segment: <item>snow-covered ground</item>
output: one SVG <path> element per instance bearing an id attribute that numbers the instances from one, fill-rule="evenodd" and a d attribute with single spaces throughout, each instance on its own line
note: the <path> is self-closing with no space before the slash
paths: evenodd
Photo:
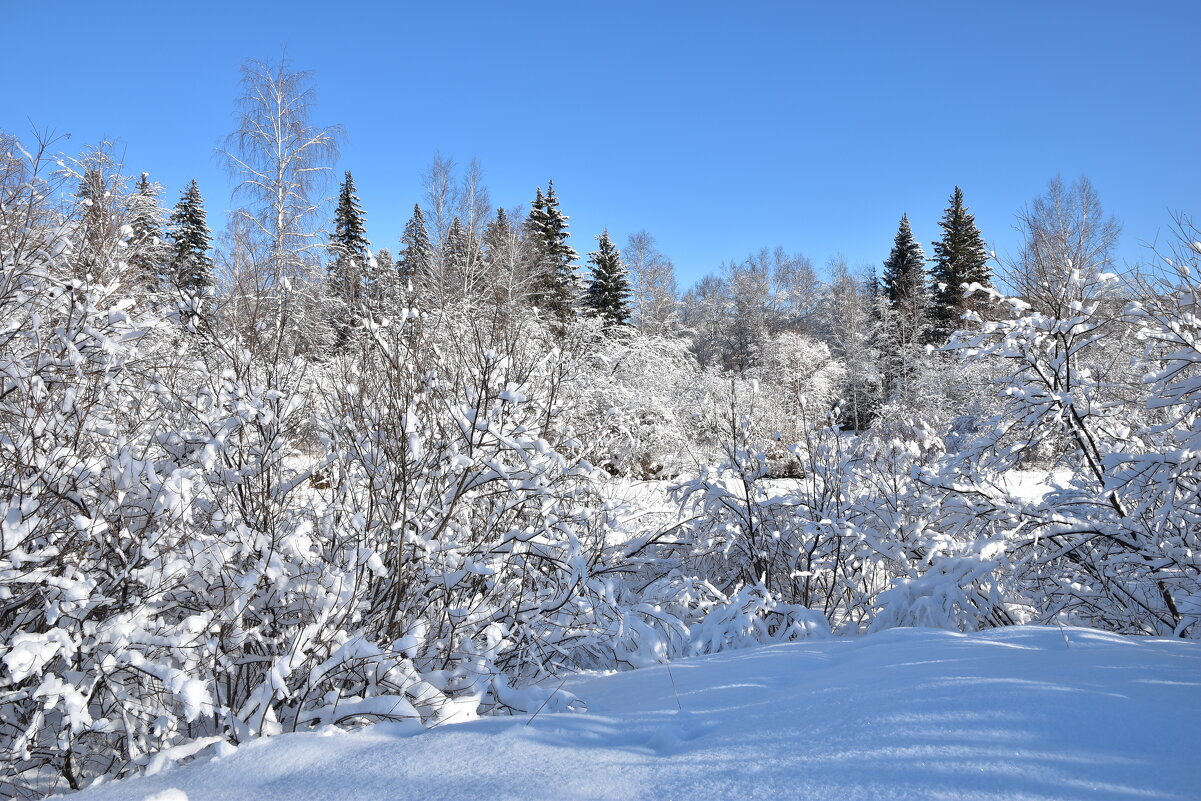
<path id="1" fill-rule="evenodd" d="M 1066 484 L 1071 478 L 1070 472 L 1063 470 L 1050 471 L 1040 470 L 1010 470 L 1003 477 L 1002 486 L 1016 498 L 1027 501 L 1036 501 L 1041 499 L 1058 484 Z"/>
<path id="2" fill-rule="evenodd" d="M 1085 629 L 1017 627 L 968 635 L 925 629 L 899 629 L 857 638 L 813 641 L 733 651 L 620 674 L 576 677 L 565 687 L 588 702 L 588 712 L 474 720 L 423 731 L 414 726 L 383 724 L 354 731 L 290 734 L 252 743 L 224 756 L 153 776 L 97 787 L 76 796 L 79 800 L 192 801 L 251 799 L 743 799 L 1199 799 L 1201 786 L 1201 642 L 1123 637 Z"/>

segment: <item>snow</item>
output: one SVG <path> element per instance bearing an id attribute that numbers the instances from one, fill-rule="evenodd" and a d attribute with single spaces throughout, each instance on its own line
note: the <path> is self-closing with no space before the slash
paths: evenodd
<path id="1" fill-rule="evenodd" d="M 1081 628 L 1013 627 L 971 634 L 924 629 L 897 629 L 855 638 L 812 640 L 731 651 L 623 673 L 574 677 L 563 687 L 588 702 L 587 712 L 486 718 L 424 730 L 416 725 L 382 724 L 348 732 L 332 729 L 267 738 L 167 773 L 97 786 L 76 796 L 81 801 L 203 801 L 221 799 L 583 799 L 761 798 L 780 799 L 1195 799 L 1201 786 L 1196 750 L 1201 741 L 1201 644 L 1192 641 L 1127 637 Z"/>
<path id="2" fill-rule="evenodd" d="M 1014 498 L 1028 502 L 1040 501 L 1044 496 L 1058 485 L 1067 483 L 1071 477 L 1070 471 L 1062 470 L 1047 471 L 1043 470 L 1011 470 L 1003 475 L 1003 486 Z"/>

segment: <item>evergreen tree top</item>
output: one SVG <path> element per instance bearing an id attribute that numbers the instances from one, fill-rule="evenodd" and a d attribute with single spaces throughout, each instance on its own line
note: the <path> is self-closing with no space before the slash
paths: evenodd
<path id="1" fill-rule="evenodd" d="M 934 283 L 931 316 L 935 333 L 944 341 L 951 333 L 962 325 L 963 314 L 973 302 L 964 295 L 963 285 L 979 284 L 987 287 L 991 282 L 991 272 L 988 266 L 989 255 L 972 215 L 964 204 L 962 190 L 956 186 L 942 220 L 938 223 L 944 233 L 938 242 L 933 243 L 934 258 L 931 274 Z"/>
<path id="2" fill-rule="evenodd" d="M 419 204 L 415 204 L 412 216 L 407 223 L 401 238 L 402 249 L 396 258 L 395 263 L 403 278 L 410 280 L 427 271 L 433 262 L 433 246 L 428 234 L 424 216 Z"/>
<path id="3" fill-rule="evenodd" d="M 974 218 L 963 203 L 963 191 L 956 185 L 950 203 L 938 225 L 943 229 L 943 237 L 933 245 L 935 267 L 933 271 L 935 279 L 939 281 L 954 280 L 957 288 L 961 282 L 977 282 L 987 286 L 991 272 L 987 269 L 988 253 Z"/>
<path id="4" fill-rule="evenodd" d="M 172 241 L 167 277 L 170 284 L 178 290 L 188 294 L 197 294 L 213 284 L 211 272 L 212 261 L 208 254 L 211 244 L 203 201 L 197 181 L 193 179 L 184 190 L 169 219 L 167 238 Z"/>
<path id="5" fill-rule="evenodd" d="M 146 197 L 158 197 L 162 191 L 162 187 L 156 183 L 152 183 L 149 179 L 149 173 L 144 171 L 140 175 L 135 187 L 136 193 L 141 196 Z"/>
<path id="6" fill-rule="evenodd" d="M 201 193 L 197 181 L 193 178 L 184 190 L 179 201 L 174 208 L 169 218 L 168 237 L 177 243 L 177 252 L 189 251 L 195 255 L 201 255 L 207 252 L 211 246 L 210 233 L 207 224 L 207 217 Z"/>
<path id="7" fill-rule="evenodd" d="M 352 173 L 346 170 L 345 179 L 340 189 L 338 202 L 334 217 L 335 229 L 331 236 L 330 250 L 336 258 L 347 256 L 364 262 L 370 249 L 370 244 L 366 237 L 365 224 L 365 214 L 355 190 Z"/>
<path id="8" fill-rule="evenodd" d="M 570 235 L 569 231 L 568 216 L 559 211 L 559 202 L 555 193 L 552 180 L 548 182 L 548 190 L 545 196 L 538 190 L 535 201 L 535 207 L 531 214 L 530 220 L 531 226 L 540 237 L 544 253 L 552 263 L 564 267 L 579 258 L 577 252 L 566 243 Z M 539 199 L 542 207 L 538 207 Z"/>
<path id="9" fill-rule="evenodd" d="M 884 292 L 890 303 L 895 304 L 907 299 L 917 299 L 925 295 L 925 269 L 926 257 L 920 245 L 913 236 L 907 214 L 903 214 L 894 242 L 894 246 L 888 258 L 884 263 L 884 270 L 881 281 Z"/>
<path id="10" fill-rule="evenodd" d="M 622 325 L 627 323 L 630 315 L 630 300 L 632 289 L 628 271 L 606 229 L 598 238 L 598 249 L 589 254 L 589 262 L 592 266 L 591 279 L 587 291 L 587 303 L 591 310 L 602 318 L 610 325 Z"/>

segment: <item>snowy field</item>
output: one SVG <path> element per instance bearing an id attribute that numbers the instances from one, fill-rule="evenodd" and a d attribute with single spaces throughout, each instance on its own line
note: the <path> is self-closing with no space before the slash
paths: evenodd
<path id="1" fill-rule="evenodd" d="M 259 740 L 230 753 L 165 773 L 93 788 L 75 796 L 80 801 L 208 801 L 250 799 L 723 799 L 1057 799 L 1201 799 L 1201 642 L 1125 637 L 1084 629 L 1017 627 L 968 635 L 924 629 L 899 629 L 857 638 L 813 641 L 728 652 L 620 674 L 576 677 L 564 687 L 588 702 L 587 712 L 473 720 L 424 731 L 415 725 L 383 724 L 349 732 L 331 730 Z"/>

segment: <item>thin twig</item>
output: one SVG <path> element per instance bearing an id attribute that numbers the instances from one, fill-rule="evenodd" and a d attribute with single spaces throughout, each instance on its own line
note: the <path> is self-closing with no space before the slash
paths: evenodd
<path id="1" fill-rule="evenodd" d="M 567 676 L 564 677 L 552 693 L 547 696 L 535 711 L 531 717 L 524 725 L 529 726 L 537 716 L 555 694 L 560 690 L 567 680 Z"/>

